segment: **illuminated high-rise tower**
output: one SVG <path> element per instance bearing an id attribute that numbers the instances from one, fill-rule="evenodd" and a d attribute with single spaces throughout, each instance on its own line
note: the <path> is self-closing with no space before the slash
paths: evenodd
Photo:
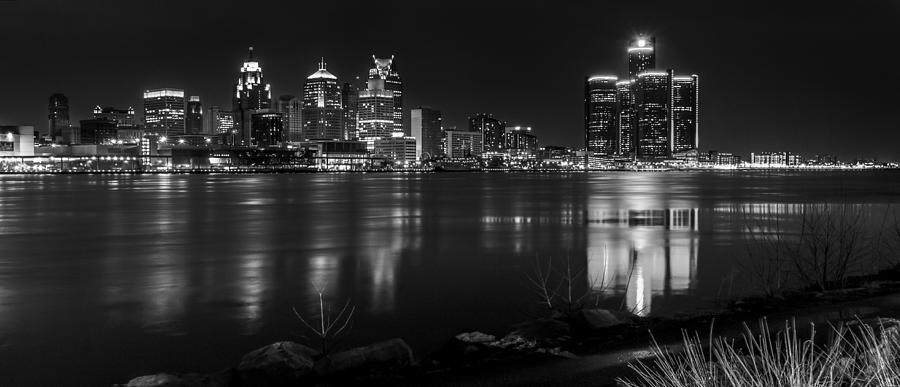
<path id="1" fill-rule="evenodd" d="M 628 53 L 629 77 L 636 80 L 638 74 L 655 69 L 656 65 L 655 37 L 639 36 L 629 42 Z"/>
<path id="2" fill-rule="evenodd" d="M 479 132 L 483 134 L 483 152 L 500 152 L 505 149 L 504 138 L 505 128 L 505 124 L 491 115 L 481 113 L 469 118 L 469 132 Z"/>
<path id="3" fill-rule="evenodd" d="M 393 97 L 393 132 L 405 132 L 403 117 L 403 88 L 402 81 L 397 70 L 393 54 L 390 58 L 380 59 L 373 55 L 374 67 L 369 70 L 369 80 L 377 79 L 384 80 L 383 89 L 392 93 Z"/>
<path id="4" fill-rule="evenodd" d="M 184 90 L 180 89 L 167 88 L 146 90 L 143 94 L 143 103 L 145 130 L 162 136 L 177 135 L 185 134 L 185 107 Z"/>
<path id="5" fill-rule="evenodd" d="M 331 140 L 343 140 L 344 136 L 342 124 L 343 112 L 341 101 L 341 89 L 336 76 L 327 71 L 324 57 L 319 65 L 319 69 L 308 77 L 303 89 L 303 107 L 301 116 L 303 121 L 303 131 L 302 140 L 324 139 Z"/>
<path id="6" fill-rule="evenodd" d="M 341 93 L 343 112 L 343 131 L 347 139 L 355 139 L 359 137 L 357 124 L 358 120 L 358 100 L 360 91 L 359 87 L 346 81 L 342 86 Z"/>
<path id="7" fill-rule="evenodd" d="M 636 150 L 638 158 L 647 159 L 660 159 L 671 156 L 670 152 L 669 109 L 671 86 L 671 74 L 667 72 L 655 72 L 651 71 L 638 74 L 634 90 L 634 102 L 636 117 Z"/>
<path id="8" fill-rule="evenodd" d="M 359 140 L 366 142 L 369 149 L 373 151 L 376 140 L 390 138 L 396 133 L 401 137 L 403 132 L 396 129 L 395 122 L 394 93 L 385 89 L 385 79 L 375 78 L 369 80 L 367 88 L 359 92 L 357 101 L 358 111 L 358 118 L 357 123 Z"/>
<path id="9" fill-rule="evenodd" d="M 612 155 L 618 153 L 618 128 L 617 77 L 613 76 L 602 75 L 587 78 L 585 86 L 585 138 L 587 151 L 597 155 Z"/>
<path id="10" fill-rule="evenodd" d="M 618 145 L 617 153 L 623 156 L 634 155 L 635 151 L 634 145 L 636 141 L 635 123 L 634 86 L 635 82 L 631 80 L 616 82 L 617 95 L 618 115 L 617 131 Z"/>
<path id="11" fill-rule="evenodd" d="M 185 116 L 185 130 L 187 134 L 199 134 L 203 133 L 203 110 L 201 101 L 199 96 L 190 96 L 190 97 L 187 103 L 187 110 Z"/>
<path id="12" fill-rule="evenodd" d="M 258 60 L 254 58 L 253 47 L 249 47 L 248 57 L 241 67 L 239 77 L 234 86 L 233 103 L 233 109 L 235 127 L 239 132 L 235 141 L 247 146 L 251 137 L 251 117 L 254 110 L 270 109 L 272 99 L 271 92 L 271 85 L 264 82 L 263 71 Z"/>
<path id="13" fill-rule="evenodd" d="M 70 127 L 68 98 L 66 96 L 60 93 L 54 93 L 49 98 L 49 103 L 48 107 L 49 111 L 48 118 L 48 130 L 47 135 L 51 136 L 51 140 L 55 142 L 62 138 L 64 130 Z"/>
<path id="14" fill-rule="evenodd" d="M 671 89 L 670 114 L 671 152 L 676 153 L 699 148 L 699 87 L 697 74 L 689 76 L 673 76 Z"/>

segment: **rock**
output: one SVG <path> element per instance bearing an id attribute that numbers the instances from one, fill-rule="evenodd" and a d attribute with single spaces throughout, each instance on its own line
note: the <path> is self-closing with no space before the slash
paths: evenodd
<path id="1" fill-rule="evenodd" d="M 194 374 L 174 375 L 176 374 L 159 373 L 161 374 L 148 375 L 137 377 L 129 381 L 124 387 L 223 387 L 230 386 L 227 373 L 221 373 L 210 375 Z"/>
<path id="2" fill-rule="evenodd" d="M 314 358 L 318 356 L 318 352 L 301 344 L 288 341 L 284 341 L 268 345 L 257 349 L 243 356 L 237 369 L 242 386 L 273 386 L 294 385 L 314 372 Z"/>
<path id="3" fill-rule="evenodd" d="M 569 340 L 571 331 L 569 324 L 555 319 L 543 318 L 524 322 L 513 326 L 514 330 L 508 335 L 514 337 L 518 336 L 528 340 L 536 341 L 541 346 L 550 347 L 557 346 L 561 343 Z"/>
<path id="4" fill-rule="evenodd" d="M 472 332 L 467 332 L 461 333 L 455 336 L 455 339 L 466 343 L 481 344 L 485 344 L 496 340 L 495 336 L 476 331 Z"/>
<path id="5" fill-rule="evenodd" d="M 631 318 L 623 313 L 610 311 L 605 309 L 585 309 L 577 312 L 575 319 L 578 326 L 589 331 L 593 331 L 620 325 L 626 324 L 631 322 Z"/>
<path id="6" fill-rule="evenodd" d="M 539 347 L 537 340 L 529 339 L 512 333 L 505 336 L 501 339 L 497 341 L 489 343 L 488 345 L 495 348 L 522 351 L 528 351 L 533 350 Z"/>
<path id="7" fill-rule="evenodd" d="M 401 369 L 413 365 L 414 361 L 412 349 L 402 339 L 397 338 L 362 347 L 355 348 L 334 354 L 322 359 L 316 363 L 316 371 L 324 376 L 337 373 L 350 373 L 375 370 L 389 370 Z"/>

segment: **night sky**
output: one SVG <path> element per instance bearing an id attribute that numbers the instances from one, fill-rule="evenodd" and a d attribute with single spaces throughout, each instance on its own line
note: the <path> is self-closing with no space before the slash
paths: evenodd
<path id="1" fill-rule="evenodd" d="M 55 91 L 68 95 L 74 120 L 87 118 L 94 105 L 140 108 L 140 93 L 144 88 L 175 87 L 202 98 L 205 105 L 231 106 L 230 93 L 248 45 L 254 46 L 274 95 L 298 94 L 306 77 L 314 71 L 321 55 L 341 82 L 367 73 L 373 55 L 394 56 L 404 82 L 406 109 L 425 104 L 444 111 L 445 126 L 466 127 L 466 116 L 486 111 L 509 123 L 533 126 L 542 144 L 583 146 L 583 84 L 586 74 L 626 74 L 626 41 L 639 32 L 657 36 L 658 68 L 674 68 L 678 74 L 700 74 L 700 148 L 747 154 L 752 151 L 789 150 L 805 154 L 834 153 L 846 160 L 866 156 L 900 160 L 900 53 L 900 1 L 882 0 L 852 2 L 768 1 L 521 1 L 200 1 L 0 0 L 0 74 L 5 75 L 0 101 L 0 124 L 30 124 L 46 131 L 47 97 Z"/>

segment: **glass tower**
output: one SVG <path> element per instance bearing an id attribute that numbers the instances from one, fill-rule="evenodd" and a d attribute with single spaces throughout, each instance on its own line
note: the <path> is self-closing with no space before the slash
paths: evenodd
<path id="1" fill-rule="evenodd" d="M 393 132 L 404 132 L 403 115 L 403 88 L 402 81 L 397 70 L 393 54 L 390 58 L 380 59 L 373 55 L 374 67 L 369 70 L 369 80 L 379 79 L 384 81 L 383 90 L 390 91 L 393 95 L 393 112 L 392 116 L 393 122 Z"/>
<path id="2" fill-rule="evenodd" d="M 599 155 L 610 155 L 618 153 L 618 125 L 617 76 L 595 76 L 587 78 L 585 86 L 585 138 L 587 151 Z"/>
<path id="3" fill-rule="evenodd" d="M 699 141 L 698 135 L 699 131 L 699 100 L 698 75 L 689 76 L 673 76 L 671 94 L 671 153 L 677 153 L 692 149 L 698 149 Z"/>
<path id="4" fill-rule="evenodd" d="M 343 112 L 341 101 L 341 89 L 335 76 L 328 72 L 323 58 L 319 65 L 319 69 L 308 77 L 303 89 L 303 99 L 302 118 L 303 122 L 302 141 L 313 140 L 340 140 L 344 139 L 342 124 Z"/>
<path id="5" fill-rule="evenodd" d="M 234 86 L 233 103 L 233 110 L 235 125 L 240 135 L 234 140 L 248 146 L 251 135 L 251 116 L 254 110 L 269 109 L 272 101 L 271 90 L 271 85 L 264 82 L 263 70 L 258 60 L 254 58 L 253 47 L 249 47 L 247 60 L 241 65 L 239 78 Z"/>
<path id="6" fill-rule="evenodd" d="M 143 93 L 143 103 L 145 130 L 162 136 L 177 135 L 185 134 L 185 104 L 184 93 L 183 89 L 163 88 L 147 90 Z"/>
<path id="7" fill-rule="evenodd" d="M 634 80 L 641 73 L 656 69 L 655 37 L 639 36 L 629 42 L 628 53 L 629 77 Z"/>

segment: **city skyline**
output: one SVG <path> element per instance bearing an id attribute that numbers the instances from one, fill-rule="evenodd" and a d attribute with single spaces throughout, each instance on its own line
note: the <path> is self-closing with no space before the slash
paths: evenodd
<path id="1" fill-rule="evenodd" d="M 637 33 L 657 36 L 660 65 L 677 64 L 678 73 L 703 75 L 702 148 L 741 153 L 787 150 L 804 154 L 833 153 L 848 160 L 857 157 L 900 158 L 890 143 L 900 139 L 889 113 L 893 102 L 888 91 L 900 85 L 897 74 L 881 74 L 877 86 L 856 81 L 822 82 L 835 74 L 865 75 L 865 52 L 879 52 L 879 36 L 892 36 L 893 23 L 861 22 L 867 18 L 887 18 L 898 13 L 897 3 L 868 4 L 847 10 L 829 5 L 812 8 L 795 5 L 779 8 L 777 15 L 767 11 L 774 3 L 752 3 L 738 23 L 726 23 L 728 17 L 710 18 L 719 8 L 708 2 L 637 7 L 608 4 L 611 23 L 590 23 L 570 4 L 551 8 L 545 1 L 526 2 L 515 6 L 477 5 L 469 2 L 429 5 L 393 3 L 375 14 L 393 15 L 403 22 L 383 28 L 392 38 L 362 44 L 353 21 L 363 17 L 345 6 L 307 5 L 293 7 L 310 11 L 342 9 L 348 30 L 337 35 L 288 44 L 267 33 L 250 31 L 239 39 L 209 36 L 231 27 L 201 33 L 207 38 L 195 56 L 178 55 L 186 48 L 176 44 L 170 57 L 145 57 L 138 62 L 129 54 L 99 57 L 76 55 L 104 37 L 112 47 L 152 34 L 158 27 L 139 28 L 120 35 L 104 33 L 104 27 L 69 32 L 53 55 L 72 59 L 63 65 L 49 67 L 41 42 L 60 38 L 58 28 L 45 28 L 37 39 L 21 36 L 32 28 L 18 23 L 36 18 L 65 21 L 94 12 L 101 16 L 108 11 L 96 3 L 62 4 L 51 11 L 41 2 L 0 2 L 0 12 L 22 16 L 5 25 L 3 41 L 17 56 L 16 69 L 20 74 L 0 100 L 6 107 L 0 116 L 4 123 L 30 125 L 45 131 L 47 96 L 60 91 L 70 99 L 70 122 L 89 118 L 92 106 L 140 106 L 140 91 L 171 86 L 202 98 L 204 106 L 230 106 L 228 89 L 249 45 L 264 55 L 267 83 L 272 83 L 273 95 L 299 95 L 309 68 L 322 56 L 329 58 L 329 68 L 342 83 L 365 75 L 371 66 L 371 55 L 394 55 L 402 62 L 405 108 L 428 105 L 443 111 L 445 125 L 465 127 L 466 118 L 481 112 L 533 127 L 542 144 L 583 147 L 583 75 L 609 72 L 623 75 L 628 67 L 620 52 Z M 404 33 L 422 25 L 405 17 L 411 13 L 446 12 L 451 16 L 462 16 L 476 10 L 485 16 L 502 15 L 527 23 L 546 15 L 549 22 L 524 29 L 478 33 L 427 28 L 420 37 Z M 223 17 L 220 11 L 199 5 L 197 26 L 211 25 Z M 849 11 L 853 28 L 831 26 L 827 20 Z M 879 62 L 889 69 L 899 62 L 896 52 L 879 53 Z M 567 18 L 573 19 L 571 30 L 549 33 Z M 160 11 L 132 15 L 138 25 Z M 498 59 L 478 60 L 488 48 L 493 47 Z M 653 7 L 666 17 L 640 13 Z M 308 20 L 311 29 L 324 22 Z M 551 76 L 528 75 L 544 70 Z M 690 29 L 675 25 L 690 21 Z M 268 31 L 282 29 L 273 22 Z M 110 29 L 122 21 L 109 21 Z"/>

